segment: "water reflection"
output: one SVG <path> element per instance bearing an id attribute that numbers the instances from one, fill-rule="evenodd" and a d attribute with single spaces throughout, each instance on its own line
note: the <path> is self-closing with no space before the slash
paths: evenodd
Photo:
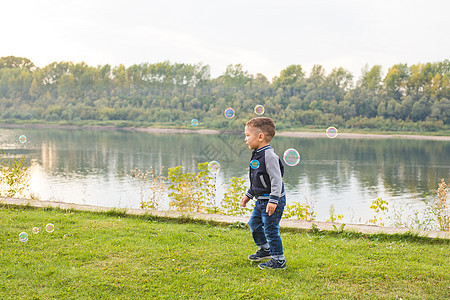
<path id="1" fill-rule="evenodd" d="M 156 170 L 163 168 L 166 175 L 168 168 L 182 165 L 186 171 L 195 171 L 198 162 L 217 160 L 221 165 L 220 179 L 226 181 L 235 176 L 247 176 L 250 153 L 243 140 L 243 135 L 153 134 L 138 132 L 114 131 L 37 129 L 0 129 L 0 147 L 9 155 L 24 154 L 34 162 L 33 189 L 44 199 L 53 198 L 69 202 L 117 206 L 139 207 L 139 198 L 135 183 L 128 176 L 131 169 L 148 170 L 151 166 Z M 420 208 L 427 195 L 434 192 L 441 177 L 448 181 L 450 170 L 450 142 L 394 139 L 325 139 L 276 137 L 272 144 L 280 157 L 287 148 L 296 148 L 301 156 L 301 163 L 294 167 L 286 166 L 285 179 L 288 201 L 304 202 L 304 198 L 314 198 L 317 202 L 318 219 L 327 220 L 329 204 L 334 204 L 337 212 L 347 217 L 351 215 L 368 216 L 371 201 L 380 196 L 392 203 L 406 201 Z M 24 133 L 28 139 L 26 144 L 20 144 L 16 138 Z"/>

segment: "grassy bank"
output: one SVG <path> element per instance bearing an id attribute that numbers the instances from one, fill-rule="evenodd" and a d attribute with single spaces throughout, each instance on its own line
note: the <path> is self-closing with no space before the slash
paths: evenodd
<path id="1" fill-rule="evenodd" d="M 91 120 L 75 121 L 56 121 L 34 120 L 23 120 L 15 119 L 13 120 L 0 120 L 0 126 L 27 126 L 31 127 L 50 126 L 57 128 L 73 128 L 94 127 L 98 126 L 107 128 L 112 127 L 118 129 L 141 128 L 153 128 L 176 129 L 180 129 L 199 130 L 204 129 L 219 130 L 223 130 L 223 128 L 212 128 L 200 123 L 198 126 L 194 127 L 188 122 L 175 124 L 172 122 L 152 122 L 126 121 L 95 121 Z M 385 130 L 366 128 L 353 128 L 337 127 L 340 133 L 370 134 L 385 135 L 402 135 L 439 136 L 450 136 L 450 129 L 447 125 L 444 129 L 430 131 L 424 130 L 415 130 L 411 131 L 397 130 Z M 309 126 L 283 128 L 278 131 L 280 132 L 316 132 L 325 133 L 327 126 L 313 125 L 307 125 Z M 244 121 L 241 127 L 234 129 L 238 131 L 243 129 Z"/>
<path id="2" fill-rule="evenodd" d="M 100 214 L 59 210 L 48 210 L 3 206 L 0 210 L 0 299 L 147 299 L 151 297 L 166 299 L 250 299 L 352 298 L 369 299 L 445 299 L 450 297 L 450 245 L 448 240 L 434 240 L 409 236 L 365 236 L 352 233 L 326 234 L 319 232 L 293 232 L 283 231 L 282 235 L 288 266 L 286 270 L 262 270 L 246 259 L 255 249 L 248 229 L 220 226 L 187 220 L 183 222 L 162 220 L 150 216 L 132 217 L 116 212 Z M 22 230 L 28 233 L 29 239 L 26 243 L 19 242 L 19 234 Z M 43 229 L 47 223 L 53 223 L 56 229 L 50 234 Z M 31 230 L 35 226 L 40 228 L 39 234 L 33 234 Z"/>

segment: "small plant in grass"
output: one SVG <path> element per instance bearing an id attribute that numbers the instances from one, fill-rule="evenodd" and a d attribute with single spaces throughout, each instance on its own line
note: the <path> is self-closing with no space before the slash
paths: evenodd
<path id="1" fill-rule="evenodd" d="M 243 177 L 232 177 L 230 180 L 230 184 L 227 188 L 227 192 L 226 192 L 222 201 L 222 205 L 221 212 L 227 215 L 240 216 L 244 215 L 252 209 L 245 207 L 240 207 L 240 200 L 243 194 L 245 193 L 246 189 L 244 184 L 245 180 Z"/>
<path id="2" fill-rule="evenodd" d="M 333 225 L 333 231 L 337 233 L 343 233 L 344 231 L 345 224 L 341 224 L 338 228 L 337 226 L 333 224 L 332 227 Z"/>
<path id="3" fill-rule="evenodd" d="M 236 221 L 234 222 L 229 225 L 228 224 L 228 228 L 244 229 L 246 228 L 246 224 L 240 221 Z"/>
<path id="4" fill-rule="evenodd" d="M 105 215 L 119 217 L 127 217 L 127 213 L 126 209 L 121 209 L 113 208 L 105 212 Z"/>
<path id="5" fill-rule="evenodd" d="M 13 159 L 3 159 L 0 163 L 0 196 L 7 197 L 19 197 L 24 196 L 24 194 L 29 185 L 30 175 L 28 171 L 28 168 L 25 164 L 25 156 L 22 156 L 19 160 Z M 0 154 L 4 155 L 5 154 L 3 150 L 1 150 Z"/>
<path id="6" fill-rule="evenodd" d="M 443 177 L 438 185 L 438 189 L 436 190 L 437 198 L 434 204 L 433 209 L 437 219 L 439 225 L 439 229 L 443 231 L 450 231 L 450 216 L 449 209 L 447 201 L 448 190 L 448 186 L 445 182 Z"/>
<path id="7" fill-rule="evenodd" d="M 329 208 L 329 210 L 330 218 L 326 221 L 329 222 L 334 222 L 338 220 L 342 220 L 343 219 L 343 215 L 337 214 L 335 214 L 335 207 L 332 203 Z"/>
<path id="8" fill-rule="evenodd" d="M 384 222 L 380 216 L 379 217 L 380 212 L 383 213 L 384 211 L 388 211 L 388 206 L 387 208 L 388 202 L 384 200 L 380 197 L 373 201 L 371 207 L 370 205 L 371 210 L 372 208 L 376 214 L 373 219 L 369 219 L 369 223 L 372 224 L 376 225 L 378 224 L 382 226 L 384 226 Z"/>
<path id="9" fill-rule="evenodd" d="M 312 223 L 311 226 L 311 230 L 312 234 L 317 235 L 323 235 L 322 229 L 321 231 L 316 224 Z"/>
<path id="10" fill-rule="evenodd" d="M 166 189 L 166 186 L 164 182 L 165 178 L 161 175 L 162 173 L 163 167 L 160 169 L 159 174 L 155 174 L 153 167 L 151 167 L 149 171 L 144 172 L 136 168 L 131 171 L 131 177 L 137 179 L 140 185 L 140 207 L 144 209 L 157 209 L 159 206 L 159 201 L 163 196 Z"/>

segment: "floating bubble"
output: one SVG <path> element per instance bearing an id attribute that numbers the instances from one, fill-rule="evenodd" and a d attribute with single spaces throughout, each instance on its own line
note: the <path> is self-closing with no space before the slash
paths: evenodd
<path id="1" fill-rule="evenodd" d="M 19 140 L 20 144 L 21 142 L 22 144 L 27 142 L 27 137 L 25 135 L 21 135 L 18 140 Z"/>
<path id="2" fill-rule="evenodd" d="M 23 242 L 27 242 L 28 240 L 28 234 L 25 232 L 21 232 L 19 235 L 19 241 Z"/>
<path id="3" fill-rule="evenodd" d="M 218 173 L 220 169 L 220 164 L 216 161 L 212 161 L 208 163 L 208 170 L 213 173 Z"/>
<path id="4" fill-rule="evenodd" d="M 235 115 L 235 111 L 231 108 L 227 108 L 224 113 L 225 116 L 230 119 L 234 117 Z"/>
<path id="5" fill-rule="evenodd" d="M 263 106 L 261 105 L 256 105 L 254 109 L 255 114 L 260 115 L 264 114 L 265 110 Z"/>
<path id="6" fill-rule="evenodd" d="M 198 126 L 199 122 L 197 119 L 192 119 L 191 121 L 191 125 L 194 126 Z"/>
<path id="7" fill-rule="evenodd" d="M 330 138 L 334 138 L 337 137 L 338 131 L 335 127 L 331 126 L 332 127 L 328 127 L 326 131 L 326 135 Z"/>
<path id="8" fill-rule="evenodd" d="M 48 233 L 50 233 L 54 231 L 54 225 L 52 223 L 48 223 L 45 228 Z"/>
<path id="9" fill-rule="evenodd" d="M 252 160 L 250 163 L 250 167 L 253 169 L 255 169 L 259 168 L 260 164 L 258 160 Z"/>
<path id="10" fill-rule="evenodd" d="M 300 161 L 300 155 L 297 150 L 296 150 L 293 148 L 288 148 L 284 153 L 283 158 L 285 163 L 289 166 L 293 166 L 297 165 Z"/>
<path id="11" fill-rule="evenodd" d="M 33 235 L 34 234 L 38 234 L 40 230 L 40 228 L 38 227 L 33 227 L 32 230 Z"/>

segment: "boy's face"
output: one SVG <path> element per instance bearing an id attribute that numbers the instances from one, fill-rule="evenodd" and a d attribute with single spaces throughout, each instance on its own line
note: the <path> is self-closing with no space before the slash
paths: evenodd
<path id="1" fill-rule="evenodd" d="M 251 127 L 246 126 L 245 129 L 245 141 L 249 148 L 250 149 L 254 150 L 259 148 L 268 143 L 266 143 L 264 134 L 259 130 Z"/>

